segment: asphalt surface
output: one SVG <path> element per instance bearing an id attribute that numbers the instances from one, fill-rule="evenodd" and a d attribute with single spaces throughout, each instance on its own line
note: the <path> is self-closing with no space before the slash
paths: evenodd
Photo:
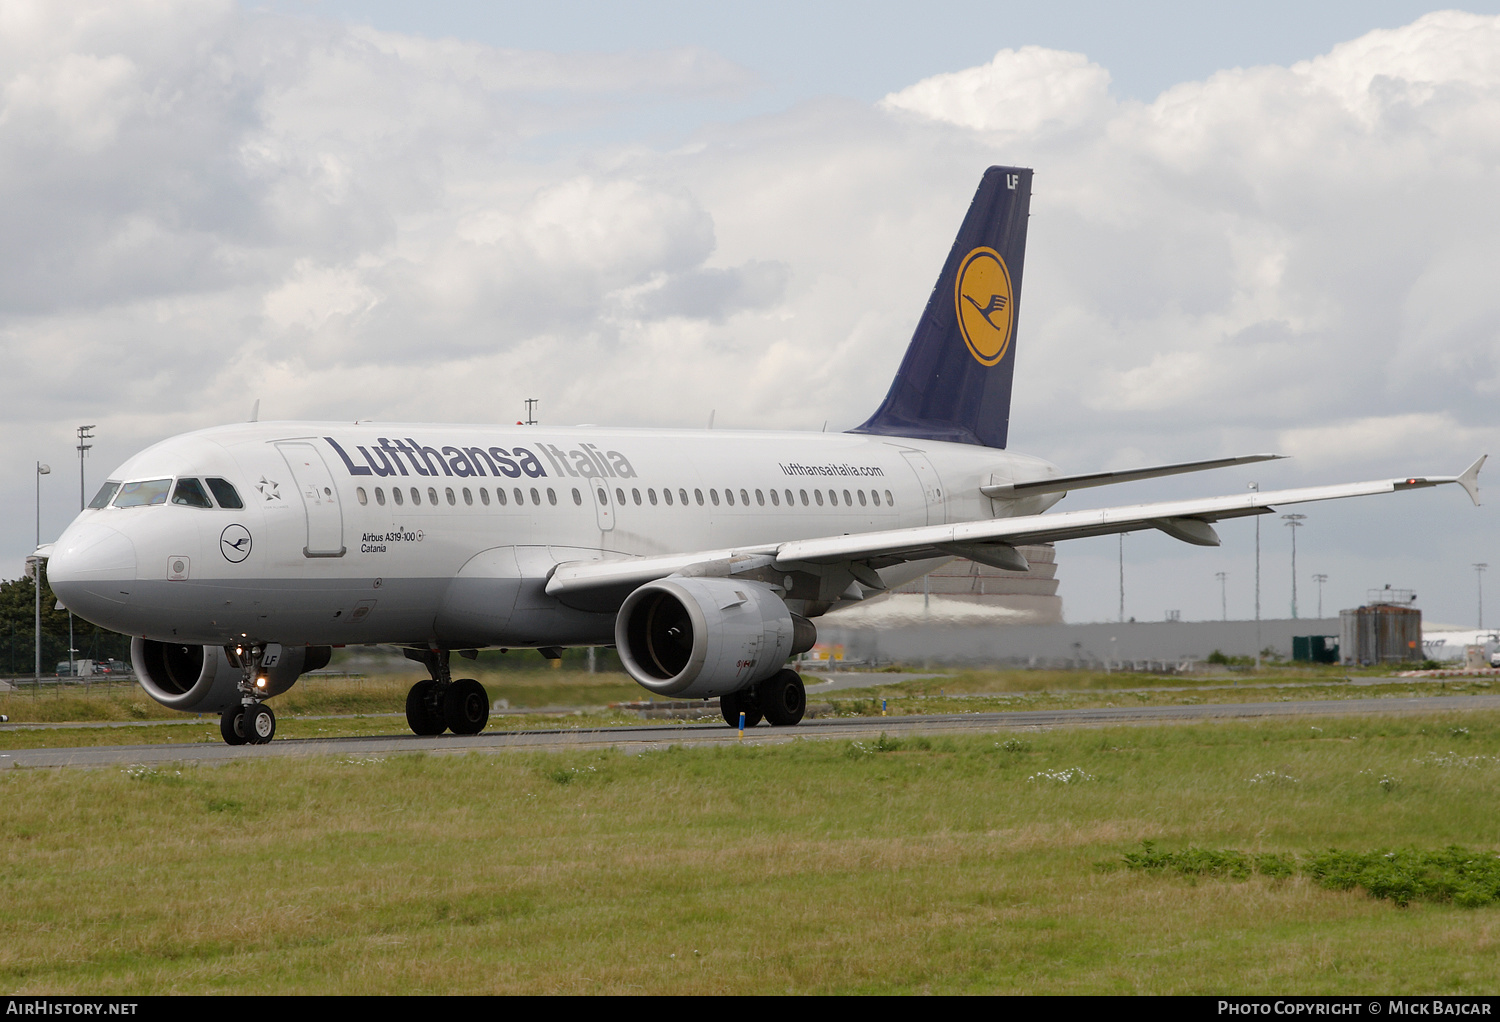
<path id="1" fill-rule="evenodd" d="M 181 745 L 110 746 L 21 750 L 0 753 L 0 767 L 99 767 L 126 764 L 215 763 L 256 758 L 325 756 L 356 758 L 414 753 L 491 753 L 511 750 L 552 751 L 610 747 L 633 753 L 657 750 L 673 745 L 719 745 L 741 741 L 765 745 L 800 740 L 863 739 L 883 733 L 902 736 L 983 733 L 1088 726 L 1138 725 L 1283 717 L 1345 717 L 1500 710 L 1500 695 L 1481 695 L 1333 700 L 1157 707 L 1124 707 L 861 718 L 824 718 L 807 720 L 792 729 L 762 726 L 739 733 L 719 722 L 686 722 L 676 725 L 484 733 L 468 737 L 447 735 L 434 738 L 403 735 L 272 741 L 269 745 L 232 747 L 216 743 Z"/>

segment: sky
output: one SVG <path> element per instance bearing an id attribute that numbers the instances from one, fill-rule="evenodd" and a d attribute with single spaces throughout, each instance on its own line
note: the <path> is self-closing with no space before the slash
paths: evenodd
<path id="1" fill-rule="evenodd" d="M 0 349 L 10 377 L 0 415 L 0 577 L 16 577 L 36 537 L 54 539 L 78 508 L 77 425 L 95 424 L 86 490 L 139 448 L 176 433 L 246 418 L 258 400 L 262 418 L 514 421 L 535 396 L 541 422 L 703 427 L 848 429 L 882 399 L 983 168 L 996 163 L 1036 169 L 1009 446 L 1077 472 L 1267 451 L 1293 455 L 1285 462 L 1071 494 L 1063 508 L 1419 474 L 1455 474 L 1496 445 L 1500 380 L 1500 2 L 1442 11 L 1421 3 L 1099 4 L 555 4 L 0 0 Z M 1499 564 L 1497 503 L 1474 509 L 1456 487 L 1308 506 L 1296 541 L 1299 610 L 1334 612 L 1386 584 L 1414 589 L 1430 622 L 1476 623 L 1479 561 Z M 1123 540 L 1127 617 L 1218 618 L 1223 590 L 1231 618 L 1255 613 L 1255 525 L 1232 522 L 1213 551 L 1144 533 Z M 1104 538 L 1063 544 L 1058 557 L 1065 616 L 1073 621 L 1112 620 L 1119 610 L 1119 544 Z M 1261 615 L 1288 616 L 1291 604 L 1290 529 L 1269 518 L 1261 522 Z"/>

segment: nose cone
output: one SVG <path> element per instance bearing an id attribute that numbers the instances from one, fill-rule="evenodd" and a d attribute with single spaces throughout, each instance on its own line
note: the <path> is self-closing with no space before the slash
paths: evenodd
<path id="1" fill-rule="evenodd" d="M 116 530 L 97 523 L 75 523 L 66 530 L 56 543 L 47 564 L 47 578 L 53 590 L 66 606 L 85 619 L 109 628 L 110 608 L 118 609 L 129 597 L 127 593 L 137 576 L 137 561 L 135 548 L 129 538 Z"/>

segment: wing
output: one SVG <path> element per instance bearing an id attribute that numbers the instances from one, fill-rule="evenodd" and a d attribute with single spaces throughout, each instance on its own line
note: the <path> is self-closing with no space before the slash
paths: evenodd
<path id="1" fill-rule="evenodd" d="M 885 589 L 876 569 L 908 561 L 960 556 L 1012 570 L 1026 570 L 1027 564 L 1014 546 L 1154 529 L 1194 545 L 1219 546 L 1212 522 L 1272 512 L 1280 506 L 1458 483 L 1478 505 L 1477 476 L 1486 458 L 1482 456 L 1460 475 L 1404 478 L 1014 517 L 817 538 L 735 548 L 612 560 L 563 562 L 554 568 L 546 584 L 546 592 L 568 603 L 583 603 L 596 610 L 617 602 L 638 585 L 671 575 L 762 577 L 779 582 L 784 576 L 812 577 L 817 584 L 801 586 L 800 598 L 828 600 L 864 598 L 862 589 Z"/>

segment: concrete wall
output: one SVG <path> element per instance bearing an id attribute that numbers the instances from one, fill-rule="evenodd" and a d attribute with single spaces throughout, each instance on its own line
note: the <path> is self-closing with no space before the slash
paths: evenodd
<path id="1" fill-rule="evenodd" d="M 1039 625 L 954 626 L 913 624 L 878 629 L 846 627 L 827 617 L 818 621 L 819 643 L 843 644 L 847 661 L 879 662 L 1059 666 L 1100 664 L 1109 661 L 1204 661 L 1215 649 L 1229 656 L 1254 656 L 1258 649 L 1269 647 L 1282 657 L 1290 659 L 1293 635 L 1339 635 L 1339 619 L 1284 619 L 1255 621 L 1163 622 Z"/>

